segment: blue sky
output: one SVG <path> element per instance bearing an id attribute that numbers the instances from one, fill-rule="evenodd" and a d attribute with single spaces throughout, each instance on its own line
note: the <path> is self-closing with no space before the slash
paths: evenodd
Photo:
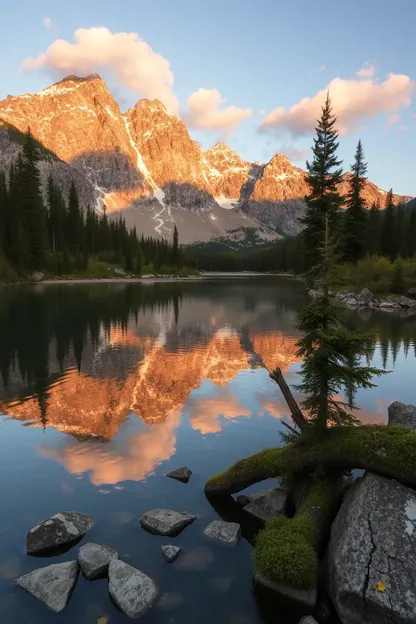
<path id="1" fill-rule="evenodd" d="M 395 192 L 416 195 L 413 154 L 416 136 L 416 59 L 414 39 L 416 4 L 413 0 L 377 0 L 351 0 L 347 3 L 336 0 L 256 0 L 125 0 L 121 1 L 73 0 L 69 2 L 21 0 L 2 12 L 2 49 L 8 52 L 0 56 L 0 97 L 38 91 L 60 77 L 84 67 L 98 72 L 106 79 L 122 109 L 130 107 L 143 96 L 160 97 L 188 122 L 192 136 L 206 148 L 223 138 L 246 159 L 266 161 L 278 150 L 298 157 L 297 165 L 302 166 L 313 135 L 313 118 L 328 84 L 343 132 L 340 151 L 346 169 L 351 164 L 358 137 L 362 139 L 369 166 L 368 177 L 383 188 L 393 187 Z M 148 73 L 140 67 L 143 48 L 124 36 L 114 39 L 116 33 L 136 33 L 150 48 Z M 106 27 L 108 42 L 94 43 L 92 28 Z M 32 63 L 32 69 L 20 69 L 23 60 L 43 53 L 47 56 Z M 83 41 L 74 54 L 74 32 L 85 28 Z M 47 51 L 57 38 L 68 41 L 67 49 Z M 304 98 L 311 98 L 304 105 L 295 107 Z M 43 25 L 42 18 L 50 18 L 51 24 Z M 359 77 L 355 74 L 364 67 L 365 71 Z"/>

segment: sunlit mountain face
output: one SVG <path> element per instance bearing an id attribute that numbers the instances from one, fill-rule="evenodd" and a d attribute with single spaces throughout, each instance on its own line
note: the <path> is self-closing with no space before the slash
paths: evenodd
<path id="1" fill-rule="evenodd" d="M 254 437 L 260 434 L 265 423 L 290 416 L 277 386 L 268 378 L 268 371 L 279 365 L 290 385 L 296 383 L 301 363 L 297 351 L 296 313 L 307 296 L 299 283 L 291 280 L 271 281 L 264 278 L 251 288 L 247 280 L 227 283 L 199 282 L 133 285 L 127 284 L 87 286 L 25 286 L 2 290 L 0 309 L 1 350 L 0 413 L 37 431 L 45 431 L 45 437 L 36 445 L 39 458 L 56 461 L 73 475 L 88 473 L 91 483 L 101 487 L 145 479 L 177 453 L 179 431 L 185 431 L 187 436 L 219 436 L 238 426 L 249 429 Z M 377 323 L 374 356 L 378 363 L 387 366 L 412 352 L 414 323 L 400 324 L 391 315 L 373 318 Z M 395 398 L 390 391 L 374 395 L 370 401 L 363 400 L 358 416 L 365 422 L 383 422 L 389 402 Z M 347 312 L 347 322 L 366 324 L 356 315 L 350 318 Z"/>

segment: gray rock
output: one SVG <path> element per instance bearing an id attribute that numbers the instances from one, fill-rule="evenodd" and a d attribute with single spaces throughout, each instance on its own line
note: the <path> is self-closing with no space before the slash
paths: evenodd
<path id="1" fill-rule="evenodd" d="M 244 507 L 250 503 L 250 496 L 246 495 L 242 494 L 244 495 L 238 495 L 236 499 L 237 503 L 241 506 Z"/>
<path id="2" fill-rule="evenodd" d="M 396 401 L 388 407 L 388 424 L 400 424 L 410 429 L 416 429 L 416 405 L 406 405 L 398 401 Z"/>
<path id="3" fill-rule="evenodd" d="M 44 278 L 44 273 L 40 272 L 35 272 L 29 277 L 30 281 L 35 282 L 41 282 Z"/>
<path id="4" fill-rule="evenodd" d="M 43 521 L 28 532 L 26 539 L 26 548 L 28 554 L 32 554 L 39 553 L 66 545 L 76 541 L 84 535 L 92 525 L 92 518 L 76 512 L 60 512 Z"/>
<path id="5" fill-rule="evenodd" d="M 121 276 L 127 276 L 127 274 L 123 268 L 114 268 L 114 273 Z"/>
<path id="6" fill-rule="evenodd" d="M 361 290 L 361 291 L 357 296 L 357 300 L 362 304 L 367 304 L 371 301 L 372 301 L 374 297 L 372 293 L 368 288 L 365 288 Z"/>
<path id="7" fill-rule="evenodd" d="M 384 299 L 386 300 L 381 300 L 378 307 L 380 308 L 391 309 L 400 307 L 400 304 L 396 301 L 392 299 Z"/>
<path id="8" fill-rule="evenodd" d="M 35 570 L 16 579 L 15 584 L 40 601 L 56 613 L 61 613 L 66 607 L 69 601 L 78 577 L 78 563 L 74 561 L 64 563 L 54 564 L 41 568 Z"/>
<path id="9" fill-rule="evenodd" d="M 394 481 L 368 473 L 349 490 L 332 527 L 327 559 L 327 589 L 343 624 L 411 624 L 416 622 L 416 492 Z"/>
<path id="10" fill-rule="evenodd" d="M 184 600 L 182 595 L 177 592 L 166 592 L 161 595 L 156 605 L 157 608 L 163 611 L 168 611 L 176 609 L 180 607 L 184 604 Z"/>
<path id="11" fill-rule="evenodd" d="M 179 547 L 172 545 L 166 545 L 161 547 L 161 551 L 164 558 L 166 562 L 170 563 L 176 560 L 178 557 L 182 549 Z"/>
<path id="12" fill-rule="evenodd" d="M 416 297 L 416 287 L 413 287 L 409 289 L 408 292 L 409 297 Z"/>
<path id="13" fill-rule="evenodd" d="M 144 274 L 140 277 L 143 279 L 151 279 L 155 277 L 153 274 Z"/>
<path id="14" fill-rule="evenodd" d="M 184 483 L 188 483 L 192 474 L 192 471 L 186 466 L 182 467 L 174 470 L 169 473 L 166 474 L 166 476 Z"/>
<path id="15" fill-rule="evenodd" d="M 117 559 L 111 559 L 108 570 L 109 578 L 109 592 L 111 597 L 124 614 L 131 618 L 137 618 L 143 614 L 151 607 L 155 600 L 158 592 L 155 583 L 145 574 L 133 567 Z"/>
<path id="16" fill-rule="evenodd" d="M 264 522 L 278 515 L 283 514 L 287 498 L 287 492 L 279 488 L 275 488 L 262 494 L 254 499 L 254 500 L 244 507 L 244 511 Z"/>
<path id="17" fill-rule="evenodd" d="M 358 302 L 356 298 L 350 297 L 352 298 L 345 299 L 343 302 L 346 306 L 355 307 L 359 306 L 358 305 Z"/>
<path id="18" fill-rule="evenodd" d="M 241 534 L 241 528 L 239 524 L 231 522 L 218 521 L 214 521 L 208 525 L 205 530 L 204 533 L 208 538 L 219 541 L 226 544 L 233 545 L 233 546 L 237 544 L 240 538 Z"/>
<path id="19" fill-rule="evenodd" d="M 315 585 L 310 588 L 296 588 L 277 583 L 265 577 L 257 571 L 254 577 L 254 584 L 281 598 L 288 599 L 297 603 L 311 610 L 315 608 L 317 597 L 317 586 Z"/>
<path id="20" fill-rule="evenodd" d="M 79 549 L 78 556 L 78 562 L 85 577 L 91 580 L 107 576 L 109 563 L 113 559 L 118 559 L 118 553 L 114 550 L 106 546 L 90 542 L 84 545 Z"/>
<path id="21" fill-rule="evenodd" d="M 299 624 L 318 624 L 318 623 L 315 619 L 315 618 L 309 615 L 302 618 L 299 622 Z"/>
<path id="22" fill-rule="evenodd" d="M 166 536 L 176 536 L 187 526 L 193 522 L 197 517 L 196 515 L 192 515 L 185 512 L 180 512 L 162 509 L 156 509 L 146 512 L 140 519 L 140 523 L 144 529 L 154 534 Z"/>

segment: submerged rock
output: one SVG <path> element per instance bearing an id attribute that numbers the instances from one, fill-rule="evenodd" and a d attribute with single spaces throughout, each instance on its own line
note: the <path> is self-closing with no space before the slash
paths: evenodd
<path id="1" fill-rule="evenodd" d="M 287 492 L 279 488 L 274 488 L 261 494 L 244 507 L 244 511 L 264 522 L 274 517 L 284 513 L 287 497 Z"/>
<path id="2" fill-rule="evenodd" d="M 78 559 L 82 572 L 86 578 L 92 580 L 97 578 L 101 578 L 107 575 L 109 563 L 113 559 L 118 559 L 118 553 L 114 550 L 106 546 L 94 543 L 88 543 L 79 548 Z"/>
<path id="3" fill-rule="evenodd" d="M 166 592 L 161 595 L 156 605 L 157 608 L 163 611 L 168 611 L 176 609 L 180 607 L 184 604 L 184 599 L 182 595 L 177 592 Z"/>
<path id="4" fill-rule="evenodd" d="M 192 471 L 186 466 L 182 467 L 174 470 L 169 473 L 166 474 L 166 476 L 179 481 L 183 483 L 188 483 L 192 474 Z"/>
<path id="5" fill-rule="evenodd" d="M 240 538 L 241 534 L 241 528 L 239 524 L 231 522 L 218 521 L 214 521 L 208 525 L 205 530 L 204 533 L 208 538 L 219 541 L 226 544 L 233 545 L 233 546 L 237 544 Z"/>
<path id="6" fill-rule="evenodd" d="M 199 572 L 208 570 L 212 565 L 214 561 L 214 555 L 208 548 L 201 546 L 189 551 L 185 551 L 184 553 L 175 564 L 175 568 L 182 571 L 190 571 Z"/>
<path id="7" fill-rule="evenodd" d="M 404 426 L 410 429 L 416 429 L 416 405 L 406 405 L 398 401 L 396 401 L 388 407 L 388 424 L 399 424 Z"/>
<path id="8" fill-rule="evenodd" d="M 156 509 L 146 512 L 140 519 L 140 523 L 144 529 L 154 534 L 166 536 L 176 536 L 187 526 L 193 522 L 197 517 L 196 515 L 192 515 L 185 512 L 180 512 L 162 509 Z"/>
<path id="9" fill-rule="evenodd" d="M 57 613 L 63 612 L 69 601 L 77 580 L 78 574 L 78 563 L 75 561 L 55 564 L 40 568 L 35 570 L 16 579 L 15 584 L 40 601 L 52 610 Z"/>
<path id="10" fill-rule="evenodd" d="M 60 512 L 43 521 L 29 531 L 26 538 L 26 548 L 28 554 L 33 554 L 61 547 L 76 541 L 84 535 L 92 525 L 92 519 L 85 515 L 75 512 Z"/>
<path id="11" fill-rule="evenodd" d="M 131 618 L 137 618 L 146 612 L 153 604 L 157 596 L 157 588 L 154 582 L 146 575 L 137 569 L 117 559 L 111 559 L 108 570 L 109 578 L 109 592 L 111 597 L 124 614 Z"/>
<path id="12" fill-rule="evenodd" d="M 178 557 L 182 549 L 179 547 L 172 545 L 166 545 L 161 547 L 161 551 L 164 558 L 166 562 L 170 563 L 176 560 Z"/>
<path id="13" fill-rule="evenodd" d="M 368 473 L 350 489 L 332 526 L 327 559 L 327 582 L 328 590 L 340 618 L 344 624 L 392 624 L 411 624 L 416 622 L 416 492 L 392 480 Z"/>

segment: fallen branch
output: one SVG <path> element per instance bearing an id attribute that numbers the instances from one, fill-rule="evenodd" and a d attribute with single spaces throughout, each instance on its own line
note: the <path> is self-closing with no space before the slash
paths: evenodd
<path id="1" fill-rule="evenodd" d="M 293 396 L 291 391 L 284 378 L 280 368 L 278 367 L 270 373 L 269 372 L 269 377 L 277 383 L 291 412 L 292 418 L 295 423 L 301 431 L 306 429 L 309 425 L 308 421 L 307 421 Z"/>
<path id="2" fill-rule="evenodd" d="M 291 431 L 294 435 L 299 436 L 300 436 L 300 432 L 297 431 L 297 430 L 287 423 L 285 421 L 281 420 L 281 424 Z"/>

